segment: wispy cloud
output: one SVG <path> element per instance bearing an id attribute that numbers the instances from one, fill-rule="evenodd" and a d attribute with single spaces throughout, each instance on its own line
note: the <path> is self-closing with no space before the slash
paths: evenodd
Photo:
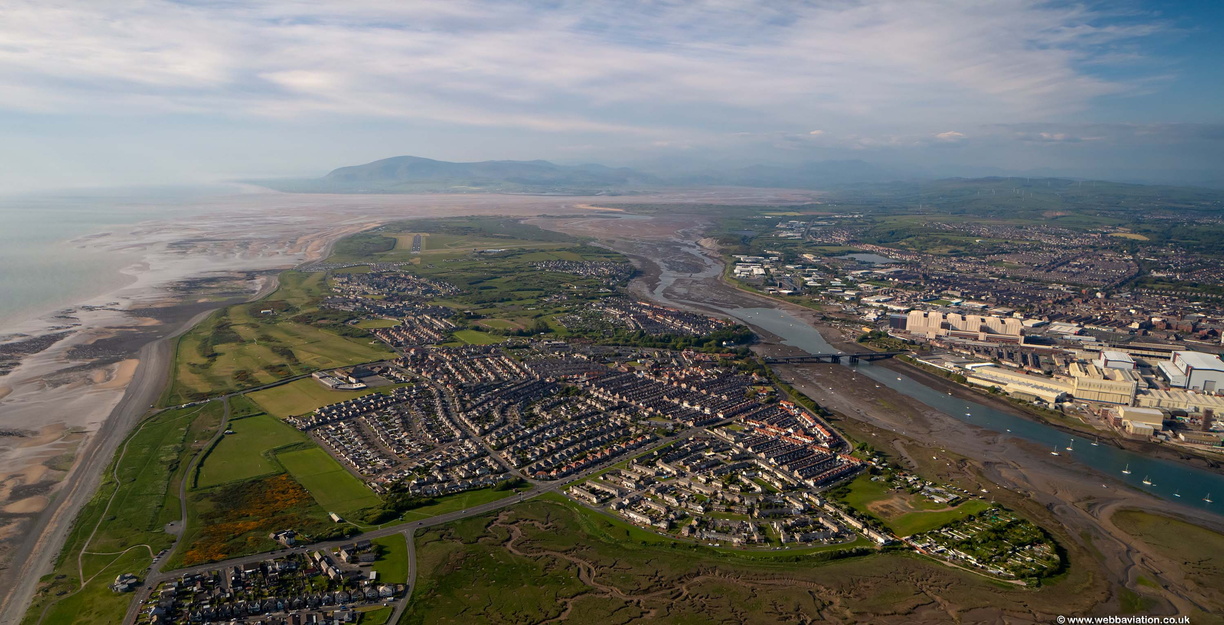
<path id="1" fill-rule="evenodd" d="M 1099 96 L 1126 92 L 1133 83 L 1096 77 L 1084 68 L 1119 53 L 1115 45 L 1147 36 L 1163 27 L 1159 23 L 1116 20 L 1080 5 L 1060 6 L 1037 0 L 1001 0 L 990 3 L 927 0 L 837 1 L 808 4 L 756 1 L 507 3 L 466 0 L 407 2 L 281 0 L 262 3 L 76 0 L 14 0 L 0 12 L 0 108 L 41 113 L 98 113 L 112 115 L 165 113 L 296 118 L 325 115 L 415 119 L 538 130 L 644 134 L 663 142 L 687 135 L 737 130 L 806 132 L 816 120 L 828 135 L 857 135 L 859 143 L 887 143 L 889 135 L 920 131 L 914 127 L 861 138 L 864 126 L 884 127 L 901 118 L 933 135 L 946 125 L 1042 120 L 1083 109 Z"/>

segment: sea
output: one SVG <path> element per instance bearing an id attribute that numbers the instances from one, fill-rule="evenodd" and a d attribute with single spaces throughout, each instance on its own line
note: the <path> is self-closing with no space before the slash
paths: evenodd
<path id="1" fill-rule="evenodd" d="M 231 187 L 209 186 L 62 192 L 0 197 L 0 339 L 32 320 L 104 295 L 134 280 L 120 271 L 140 259 L 136 254 L 110 251 L 75 240 L 87 235 L 109 232 L 139 223 L 170 220 L 193 213 L 194 200 L 233 191 Z"/>

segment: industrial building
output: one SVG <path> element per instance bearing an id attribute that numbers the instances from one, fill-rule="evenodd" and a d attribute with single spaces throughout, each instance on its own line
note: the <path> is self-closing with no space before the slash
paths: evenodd
<path id="1" fill-rule="evenodd" d="M 1180 390 L 1147 390 L 1137 395 L 1135 402 L 1137 406 L 1149 408 L 1162 408 L 1166 410 L 1183 410 L 1189 413 L 1200 413 L 1211 409 L 1217 414 L 1224 414 L 1224 397 L 1212 395 L 1207 395 Z"/>
<path id="2" fill-rule="evenodd" d="M 1150 436 L 1156 432 L 1163 430 L 1163 412 L 1159 409 L 1135 407 L 1122 407 L 1118 410 L 1125 430 L 1132 434 Z"/>
<path id="3" fill-rule="evenodd" d="M 1207 393 L 1214 393 L 1224 390 L 1224 363 L 1217 355 L 1190 351 L 1174 351 L 1171 360 L 1159 363 L 1158 369 L 1172 387 L 1180 388 Z"/>
<path id="4" fill-rule="evenodd" d="M 1024 321 L 1020 318 L 977 315 L 964 315 L 957 313 L 945 313 L 937 311 L 924 311 L 916 310 L 908 313 L 906 317 L 906 332 L 930 339 L 948 337 L 990 342 L 1011 343 L 1023 343 Z"/>
<path id="5" fill-rule="evenodd" d="M 1130 355 L 1124 352 L 1112 350 L 1106 350 L 1101 352 L 1097 359 L 1095 364 L 1102 369 L 1136 369 L 1136 362 Z"/>
<path id="6" fill-rule="evenodd" d="M 1076 362 L 1069 364 L 1068 370 L 1073 379 L 1073 395 L 1077 400 L 1127 405 L 1133 404 L 1139 384 L 1139 377 L 1134 371 L 1121 368 L 1104 368 L 1094 364 L 1083 364 Z"/>
<path id="7" fill-rule="evenodd" d="M 1029 396 L 1039 399 L 1051 404 L 1062 400 L 1073 392 L 1073 385 L 1060 380 L 1026 374 L 994 366 L 973 367 L 972 372 L 967 375 L 967 381 L 972 384 L 987 387 L 999 387 L 1010 395 Z"/>

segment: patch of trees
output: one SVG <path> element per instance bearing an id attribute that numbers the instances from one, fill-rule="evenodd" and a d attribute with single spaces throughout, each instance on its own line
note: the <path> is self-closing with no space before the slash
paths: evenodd
<path id="1" fill-rule="evenodd" d="M 494 491 L 503 492 L 523 487 L 528 485 L 527 481 L 521 478 L 511 478 L 497 483 L 493 488 Z"/>
<path id="2" fill-rule="evenodd" d="M 397 518 L 407 511 L 434 504 L 438 502 L 435 498 L 421 496 L 410 494 L 407 490 L 407 486 L 402 483 L 397 483 L 391 487 L 383 497 L 383 503 L 379 506 L 366 508 L 355 515 L 364 523 L 374 525 L 388 522 Z"/>

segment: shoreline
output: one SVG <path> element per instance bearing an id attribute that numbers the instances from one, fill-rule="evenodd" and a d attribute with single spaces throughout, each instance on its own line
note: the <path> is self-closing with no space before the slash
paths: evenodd
<path id="1" fill-rule="evenodd" d="M 279 272 L 324 256 L 336 239 L 349 233 L 346 227 L 339 233 L 325 231 L 297 237 L 301 252 L 235 260 L 209 258 L 176 267 L 156 267 L 168 254 L 160 245 L 120 271 L 133 277 L 120 287 L 73 307 L 56 310 L 20 325 L 22 340 L 39 339 L 37 325 L 47 335 L 63 334 L 41 349 L 25 355 L 0 381 L 0 400 L 20 401 L 17 410 L 26 414 L 56 400 L 45 395 L 73 395 L 84 417 L 41 436 L 49 426 L 6 431 L 19 436 L 19 444 L 0 450 L 8 452 L 0 465 L 0 496 L 29 485 L 32 476 L 38 476 L 39 495 L 6 501 L 0 497 L 0 506 L 23 511 L 22 518 L 8 525 L 3 536 L 7 546 L 0 569 L 0 624 L 19 623 L 45 573 L 51 570 L 79 514 L 97 490 L 118 447 L 138 422 L 158 403 L 170 379 L 174 342 L 213 312 L 228 305 L 255 300 L 276 291 Z M 209 276 L 222 276 L 257 288 L 239 297 L 209 298 L 206 291 L 195 287 Z M 44 466 L 53 458 L 72 457 L 71 465 L 52 472 Z M 67 315 L 76 317 L 71 327 L 54 324 Z M 69 433 L 77 438 L 66 452 L 62 443 Z M 274 275 L 258 276 L 270 267 Z M 53 447 L 40 455 L 38 447 Z"/>
<path id="2" fill-rule="evenodd" d="M 256 301 L 273 293 L 279 286 L 279 280 L 274 276 L 263 284 L 259 291 L 240 301 L 226 300 L 216 302 L 216 306 L 201 311 L 182 322 L 167 335 L 149 342 L 141 348 L 136 358 L 123 362 L 132 364 L 131 378 L 123 385 L 124 394 L 107 419 L 101 435 L 91 437 L 87 446 L 63 482 L 64 486 L 40 515 L 39 525 L 43 531 L 30 534 L 14 554 L 13 561 L 22 563 L 21 567 L 10 567 L 0 574 L 0 587 L 8 588 L 7 594 L 0 598 L 0 624 L 19 623 L 35 592 L 42 576 L 39 572 L 52 568 L 78 515 L 100 486 L 105 470 L 113 460 L 119 446 L 157 403 L 170 380 L 173 357 L 173 345 L 181 335 L 185 334 L 217 310 L 238 303 Z"/>
<path id="3" fill-rule="evenodd" d="M 327 257 L 338 239 L 391 221 L 455 215 L 500 215 L 528 218 L 568 211 L 575 202 L 595 201 L 587 197 L 528 197 L 485 195 L 417 195 L 351 196 L 263 193 L 252 195 L 209 198 L 187 217 L 127 226 L 124 234 L 111 232 L 77 238 L 104 251 L 133 255 L 141 259 L 122 269 L 136 278 L 121 288 L 72 308 L 59 310 L 39 320 L 46 328 L 70 321 L 71 334 L 39 351 L 21 356 L 21 362 L 0 380 L 0 508 L 18 502 L 23 513 L 0 515 L 0 618 L 0 624 L 18 623 L 38 588 L 40 577 L 51 569 L 81 509 L 93 496 L 119 444 L 162 394 L 170 374 L 172 340 L 226 303 L 258 298 L 275 289 L 277 280 L 269 275 Z M 18 487 L 18 501 L 4 501 Z M 32 485 L 38 492 L 28 497 Z"/>

